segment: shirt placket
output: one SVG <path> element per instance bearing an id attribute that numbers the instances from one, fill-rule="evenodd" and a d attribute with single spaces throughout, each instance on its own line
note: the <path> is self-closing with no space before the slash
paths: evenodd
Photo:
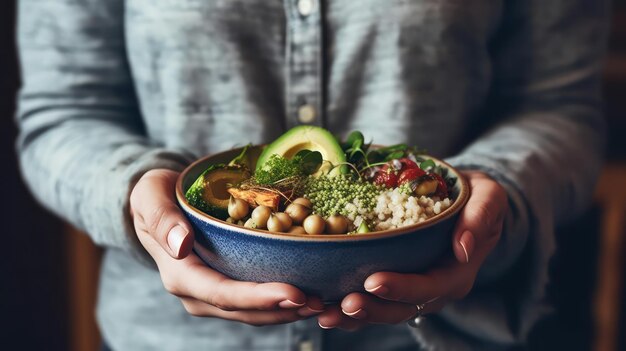
<path id="1" fill-rule="evenodd" d="M 286 15 L 286 86 L 285 93 L 287 124 L 289 128 L 302 124 L 323 126 L 322 62 L 322 12 L 320 0 L 284 0 Z M 291 323 L 288 327 L 288 351 L 320 351 L 322 343 L 322 331 L 318 325 L 315 318 Z"/>
<path id="2" fill-rule="evenodd" d="M 302 124 L 323 126 L 322 77 L 322 12 L 320 0 L 285 0 L 287 24 L 286 61 L 286 106 L 287 126 L 291 127 Z"/>

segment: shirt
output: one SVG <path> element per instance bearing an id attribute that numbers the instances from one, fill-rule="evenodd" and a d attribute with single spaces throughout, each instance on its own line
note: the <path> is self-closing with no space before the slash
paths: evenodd
<path id="1" fill-rule="evenodd" d="M 589 200 L 600 165 L 604 128 L 599 90 L 600 72 L 608 20 L 608 1 L 568 0 L 478 0 L 474 1 L 446 0 L 107 0 L 21 0 L 19 4 L 19 45 L 23 78 L 17 117 L 20 133 L 17 145 L 23 174 L 36 197 L 48 208 L 88 233 L 97 244 L 107 247 L 101 275 L 98 318 L 104 337 L 115 350 L 367 350 L 401 350 L 418 348 L 463 350 L 513 347 L 522 343 L 535 322 L 550 309 L 544 300 L 548 262 L 554 250 L 554 226 L 577 214 Z M 479 169 L 500 182 L 508 192 L 510 208 L 500 242 L 481 270 L 473 292 L 418 327 L 376 325 L 355 334 L 321 330 L 313 319 L 286 325 L 257 328 L 234 322 L 188 316 L 176 298 L 165 293 L 156 270 L 148 264 L 131 226 L 128 208 L 128 194 L 139 177 L 150 168 L 182 169 L 196 157 L 244 144 L 269 142 L 288 128 L 302 123 L 322 126 L 341 136 L 357 129 L 380 144 L 417 144 L 461 169 Z M 514 293 L 495 288 L 510 269 L 520 269 Z"/>

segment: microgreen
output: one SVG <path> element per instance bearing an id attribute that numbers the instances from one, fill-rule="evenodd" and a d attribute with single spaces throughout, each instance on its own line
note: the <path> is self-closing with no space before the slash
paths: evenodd
<path id="1" fill-rule="evenodd" d="M 436 165 L 432 159 L 427 159 L 419 164 L 420 168 L 425 171 L 427 171 L 431 168 L 435 168 L 436 166 Z"/>
<path id="2" fill-rule="evenodd" d="M 242 149 L 242 150 L 239 155 L 234 158 L 229 162 L 228 166 L 233 166 L 238 165 L 243 166 L 247 166 L 246 161 L 247 155 L 249 148 L 253 145 L 249 144 Z"/>

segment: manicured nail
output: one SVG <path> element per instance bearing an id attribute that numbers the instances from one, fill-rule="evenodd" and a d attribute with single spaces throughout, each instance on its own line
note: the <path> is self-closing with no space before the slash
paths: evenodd
<path id="1" fill-rule="evenodd" d="M 381 284 L 373 287 L 368 286 L 368 284 L 366 281 L 364 288 L 365 286 L 365 290 L 373 294 L 380 295 L 384 295 L 389 292 L 388 288 Z"/>
<path id="2" fill-rule="evenodd" d="M 308 306 L 306 306 L 299 309 L 298 308 L 297 314 L 303 317 L 308 317 L 322 313 L 325 310 L 317 310 L 312 308 Z"/>
<path id="3" fill-rule="evenodd" d="M 184 240 L 188 233 L 188 231 L 181 226 L 177 225 L 171 229 L 167 236 L 167 242 L 169 247 L 175 256 L 177 257 L 180 255 L 180 251 Z"/>
<path id="4" fill-rule="evenodd" d="M 460 244 L 464 252 L 465 256 L 465 262 L 469 264 L 470 257 L 472 253 L 473 245 L 473 235 L 470 231 L 466 230 L 467 231 L 464 231 L 459 240 L 459 244 Z"/>
<path id="5" fill-rule="evenodd" d="M 318 324 L 321 328 L 326 329 L 332 329 L 335 327 L 328 327 L 321 324 L 322 323 L 318 321 Z"/>
<path id="6" fill-rule="evenodd" d="M 283 300 L 285 301 L 281 301 L 278 305 L 282 308 L 288 308 L 286 309 L 301 307 L 305 305 L 305 303 L 297 303 L 293 301 L 289 300 Z"/>
<path id="7" fill-rule="evenodd" d="M 361 319 L 366 317 L 367 315 L 367 314 L 363 309 L 359 309 L 353 312 L 348 312 L 342 309 L 342 312 L 346 315 L 351 317 L 355 319 Z"/>

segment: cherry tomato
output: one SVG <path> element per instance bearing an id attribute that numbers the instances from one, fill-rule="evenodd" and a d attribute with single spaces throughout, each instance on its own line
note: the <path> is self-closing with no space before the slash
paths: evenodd
<path id="1" fill-rule="evenodd" d="M 397 160 L 402 164 L 402 168 L 401 169 L 402 171 L 410 169 L 415 169 L 415 168 L 419 169 L 419 166 L 413 161 L 408 158 L 401 158 Z"/>
<path id="2" fill-rule="evenodd" d="M 401 172 L 398 178 L 397 183 L 399 185 L 412 181 L 426 174 L 424 171 L 419 168 L 409 168 Z"/>
<path id="3" fill-rule="evenodd" d="M 379 171 L 378 171 L 374 177 L 374 183 L 378 185 L 383 185 L 389 188 L 393 188 L 397 186 L 398 176 L 392 171 L 388 169 L 386 171 L 384 167 Z"/>

